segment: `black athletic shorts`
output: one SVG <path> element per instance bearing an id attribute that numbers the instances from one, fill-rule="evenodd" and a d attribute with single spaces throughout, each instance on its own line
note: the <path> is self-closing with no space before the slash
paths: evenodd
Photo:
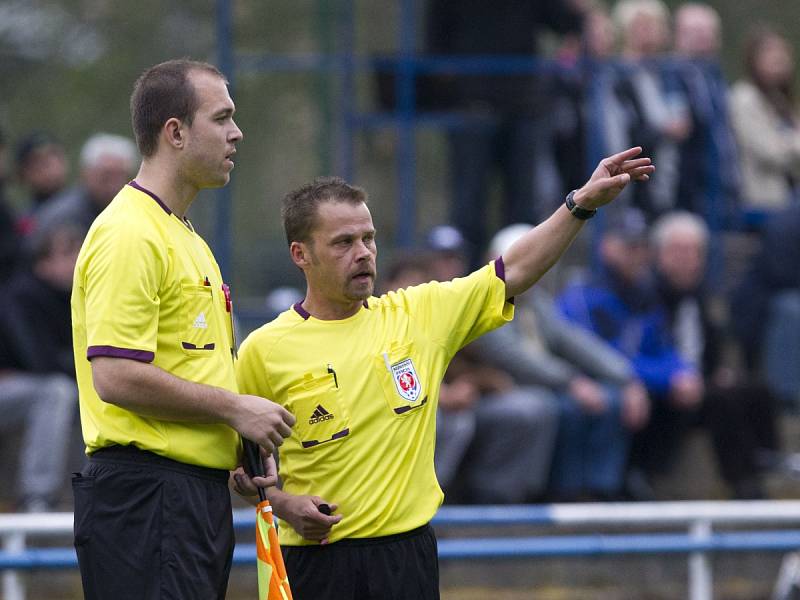
<path id="1" fill-rule="evenodd" d="M 294 600 L 439 600 L 439 578 L 437 544 L 433 530 L 429 524 L 405 533 L 377 538 L 349 539 L 322 546 L 286 546 L 282 548 Z"/>
<path id="2" fill-rule="evenodd" d="M 227 471 L 187 465 L 129 446 L 113 446 L 93 452 L 83 472 L 74 474 L 72 481 L 75 504 L 74 534 L 85 599 L 90 600 L 221 599 L 225 598 L 234 545 L 232 517 Z"/>

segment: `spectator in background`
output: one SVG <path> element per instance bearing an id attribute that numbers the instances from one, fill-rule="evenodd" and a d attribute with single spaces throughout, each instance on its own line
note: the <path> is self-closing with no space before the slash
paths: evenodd
<path id="1" fill-rule="evenodd" d="M 451 225 L 443 224 L 430 229 L 426 237 L 426 249 L 427 271 L 429 278 L 438 281 L 448 281 L 456 277 L 463 276 L 469 269 L 468 261 L 472 251 L 459 229 Z"/>
<path id="2" fill-rule="evenodd" d="M 800 270 L 797 266 L 800 260 L 800 205 L 794 205 L 774 212 L 768 219 L 761 237 L 761 245 L 746 274 L 732 295 L 732 305 L 737 310 L 731 326 L 743 347 L 746 364 L 751 376 L 762 377 L 786 407 L 794 411 L 800 408 L 800 311 Z"/>
<path id="3" fill-rule="evenodd" d="M 12 349 L 22 370 L 39 373 L 59 372 L 74 378 L 74 366 L 72 343 L 70 297 L 74 267 L 83 237 L 83 231 L 68 223 L 54 223 L 46 229 L 39 230 L 31 238 L 29 267 L 20 269 L 9 282 L 3 295 L 5 304 L 4 317 L 6 330 L 16 338 Z"/>
<path id="4" fill-rule="evenodd" d="M 304 294 L 300 289 L 290 286 L 279 286 L 269 291 L 265 298 L 264 305 L 267 315 L 266 322 L 270 321 L 286 310 L 292 307 L 295 303 L 303 300 Z"/>
<path id="5" fill-rule="evenodd" d="M 666 308 L 670 327 L 678 352 L 686 362 L 693 365 L 704 377 L 703 421 L 711 435 L 720 472 L 737 499 L 765 498 L 759 463 L 764 455 L 774 455 L 779 448 L 775 421 L 776 403 L 768 389 L 748 377 L 744 371 L 732 368 L 723 362 L 723 331 L 720 319 L 714 317 L 711 297 L 703 286 L 710 233 L 705 223 L 699 216 L 686 212 L 673 212 L 660 217 L 653 226 L 652 236 L 659 294 Z"/>
<path id="6" fill-rule="evenodd" d="M 591 145 L 601 152 L 610 152 L 627 144 L 627 135 L 622 135 L 624 119 L 615 88 L 619 76 L 617 67 L 611 60 L 615 54 L 617 31 L 605 7 L 600 3 L 593 3 L 584 16 L 582 32 L 565 35 L 555 57 L 561 68 L 555 73 L 553 110 L 551 116 L 554 133 L 553 140 L 557 167 L 565 190 L 577 189 L 585 177 L 587 166 L 587 148 Z"/>
<path id="7" fill-rule="evenodd" d="M 6 196 L 7 172 L 7 148 L 6 139 L 2 130 L 0 130 L 0 286 L 12 275 L 18 259 L 18 243 L 14 212 L 8 203 Z"/>
<path id="8" fill-rule="evenodd" d="M 90 137 L 82 148 L 80 158 L 80 184 L 54 197 L 33 214 L 34 228 L 42 227 L 46 228 L 51 227 L 53 223 L 72 223 L 86 232 L 95 219 L 132 177 L 138 165 L 139 157 L 134 142 L 126 137 L 104 133 L 99 133 Z"/>
<path id="9" fill-rule="evenodd" d="M 795 61 L 793 51 L 787 39 L 771 28 L 760 27 L 751 31 L 746 47 L 745 64 L 746 77 L 735 83 L 731 92 L 731 115 L 740 150 L 743 185 L 744 206 L 751 209 L 770 210 L 782 208 L 798 199 L 798 181 L 800 177 L 800 113 L 797 108 L 794 90 L 795 78 Z"/>
<path id="10" fill-rule="evenodd" d="M 552 149 L 551 106 L 551 81 L 547 74 L 506 74 L 457 75 L 438 81 L 436 106 L 461 112 L 468 122 L 449 133 L 451 184 L 451 222 L 460 229 L 470 245 L 469 264 L 475 268 L 481 261 L 487 240 L 487 219 L 492 177 L 496 168 L 502 180 L 502 225 L 518 222 L 537 222 L 549 214 L 554 207 L 549 199 L 562 197 Z M 576 0 L 541 0 L 537 2 L 468 0 L 434 0 L 428 4 L 427 47 L 430 54 L 450 56 L 538 56 L 541 28 L 547 28 L 561 34 L 581 29 L 582 8 Z"/>
<path id="11" fill-rule="evenodd" d="M 439 252 L 433 251 L 429 253 L 416 250 L 396 251 L 386 269 L 386 275 L 382 289 L 383 293 L 421 284 L 434 279 L 439 280 L 435 275 L 432 267 L 439 254 L 443 255 L 452 253 L 454 260 L 463 266 L 456 274 L 446 280 L 461 275 L 466 269 L 463 256 L 452 247 L 448 245 L 445 249 Z M 461 239 L 458 231 L 448 226 L 440 226 L 431 231 L 446 228 L 450 230 Z"/>
<path id="12" fill-rule="evenodd" d="M 23 188 L 27 190 L 30 196 L 29 206 L 32 211 L 43 205 L 52 197 L 60 192 L 67 185 L 68 165 L 63 145 L 54 137 L 47 132 L 34 132 L 21 139 L 16 146 L 16 163 L 18 179 Z"/>
<path id="13" fill-rule="evenodd" d="M 587 282 L 576 282 L 565 289 L 558 301 L 562 313 L 569 319 L 594 332 L 607 341 L 631 361 L 638 377 L 644 384 L 651 399 L 651 416 L 647 426 L 635 436 L 631 454 L 632 469 L 629 484 L 634 495 L 643 497 L 650 493 L 648 478 L 667 472 L 670 468 L 683 432 L 695 419 L 703 398 L 703 382 L 696 366 L 684 359 L 675 346 L 666 311 L 656 295 L 651 275 L 651 265 L 647 226 L 640 212 L 630 209 L 618 215 L 603 234 L 600 244 L 601 267 Z"/>
<path id="14" fill-rule="evenodd" d="M 596 3 L 586 15 L 583 26 L 582 37 L 583 49 L 587 56 L 596 59 L 609 59 L 615 54 L 617 38 L 617 32 L 616 27 L 607 10 L 602 3 Z"/>
<path id="15" fill-rule="evenodd" d="M 60 224 L 38 234 L 29 269 L 20 269 L 3 289 L 4 309 L 0 315 L 0 408 L 3 414 L 2 429 L 23 429 L 24 433 L 19 460 L 19 504 L 24 511 L 38 512 L 52 509 L 66 480 L 65 468 L 68 455 L 69 436 L 77 405 L 77 389 L 74 379 L 69 295 L 73 271 L 83 235 L 71 226 Z"/>
<path id="16" fill-rule="evenodd" d="M 680 6 L 675 13 L 674 49 L 677 60 L 670 63 L 669 70 L 670 83 L 686 100 L 691 125 L 689 135 L 679 144 L 679 171 L 682 175 L 678 180 L 676 207 L 704 216 L 709 223 L 725 224 L 733 217 L 738 206 L 741 180 L 738 153 L 730 119 L 728 100 L 728 88 L 719 64 L 719 52 L 721 44 L 721 28 L 719 14 L 710 5 L 698 3 L 687 3 Z"/>
<path id="17" fill-rule="evenodd" d="M 551 390 L 558 396 L 560 421 L 550 483 L 552 497 L 561 501 L 618 498 L 622 493 L 631 433 L 643 427 L 648 419 L 649 403 L 646 391 L 635 375 L 630 361 L 593 333 L 568 321 L 561 316 L 549 294 L 538 286 L 515 298 L 516 313 L 514 321 L 476 340 L 471 347 L 484 363 L 503 370 L 520 386 L 540 386 Z M 515 241 L 531 228 L 529 224 L 516 224 L 501 230 L 493 239 L 489 249 L 492 256 L 502 256 Z"/>
<path id="18" fill-rule="evenodd" d="M 668 9 L 661 0 L 621 0 L 614 6 L 613 15 L 621 34 L 623 64 L 616 90 L 626 116 L 623 125 L 625 140 L 640 139 L 645 152 L 652 154 L 659 168 L 649 186 L 639 186 L 632 188 L 630 197 L 633 204 L 645 213 L 649 220 L 675 206 L 679 178 L 678 145 L 685 140 L 692 130 L 685 98 L 678 89 L 670 86 L 662 59 L 669 45 L 670 34 Z"/>

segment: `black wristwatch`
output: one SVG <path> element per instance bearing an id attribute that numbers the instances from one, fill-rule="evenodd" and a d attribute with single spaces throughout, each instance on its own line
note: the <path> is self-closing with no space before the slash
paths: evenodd
<path id="1" fill-rule="evenodd" d="M 577 205 L 574 200 L 574 195 L 577 190 L 573 190 L 566 196 L 565 203 L 567 208 L 574 217 L 581 220 L 586 220 L 594 217 L 597 212 L 597 209 L 586 209 Z"/>

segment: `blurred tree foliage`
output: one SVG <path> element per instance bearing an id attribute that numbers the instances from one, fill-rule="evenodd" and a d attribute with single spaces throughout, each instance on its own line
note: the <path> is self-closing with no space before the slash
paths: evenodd
<path id="1" fill-rule="evenodd" d="M 216 62 L 217 42 L 215 2 L 207 0 L 60 0 L 0 0 L 0 126 L 12 142 L 31 130 L 48 130 L 65 141 L 73 166 L 83 140 L 97 130 L 130 135 L 128 99 L 133 81 L 143 69 L 160 61 L 181 55 Z M 268 287 L 285 283 L 300 285 L 300 278 L 287 259 L 278 214 L 279 200 L 286 191 L 336 165 L 336 81 L 334 77 L 308 73 L 258 73 L 250 71 L 235 73 L 236 118 L 245 133 L 234 174 L 232 216 L 233 260 L 228 276 L 244 295 L 262 294 Z M 340 0 L 232 0 L 236 51 L 246 53 L 309 53 L 342 49 L 336 27 L 343 14 Z M 356 180 L 370 191 L 383 251 L 389 250 L 395 218 L 394 135 L 389 131 L 371 131 L 357 136 Z M 738 77 L 744 31 L 757 20 L 778 25 L 793 40 L 800 39 L 800 3 L 795 0 L 712 0 L 723 17 L 725 69 L 731 79 Z M 421 130 L 418 136 L 420 229 L 446 218 L 446 161 L 440 133 Z M 356 11 L 357 51 L 362 54 L 387 53 L 396 47 L 400 0 L 354 0 Z M 192 219 L 211 239 L 216 206 L 213 193 L 204 193 L 192 209 Z M 373 102 L 372 78 L 362 75 L 358 80 L 358 106 L 367 107 Z M 419 14 L 424 10 L 424 0 L 416 0 Z M 12 188 L 12 200 L 22 197 Z M 669 0 L 671 8 L 680 2 Z"/>

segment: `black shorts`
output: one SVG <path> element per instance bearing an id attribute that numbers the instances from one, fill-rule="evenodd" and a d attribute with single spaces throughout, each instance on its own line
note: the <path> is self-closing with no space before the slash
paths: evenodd
<path id="1" fill-rule="evenodd" d="M 221 599 L 225 597 L 233 553 L 234 539 L 227 471 L 188 465 L 128 446 L 114 446 L 94 452 L 82 473 L 73 475 L 72 484 L 75 501 L 75 543 L 85 596 L 87 600 Z"/>
<path id="2" fill-rule="evenodd" d="M 429 524 L 405 533 L 378 538 L 350 539 L 322 546 L 287 546 L 282 548 L 294 600 L 439 600 L 439 578 L 437 544 L 433 530 Z"/>

